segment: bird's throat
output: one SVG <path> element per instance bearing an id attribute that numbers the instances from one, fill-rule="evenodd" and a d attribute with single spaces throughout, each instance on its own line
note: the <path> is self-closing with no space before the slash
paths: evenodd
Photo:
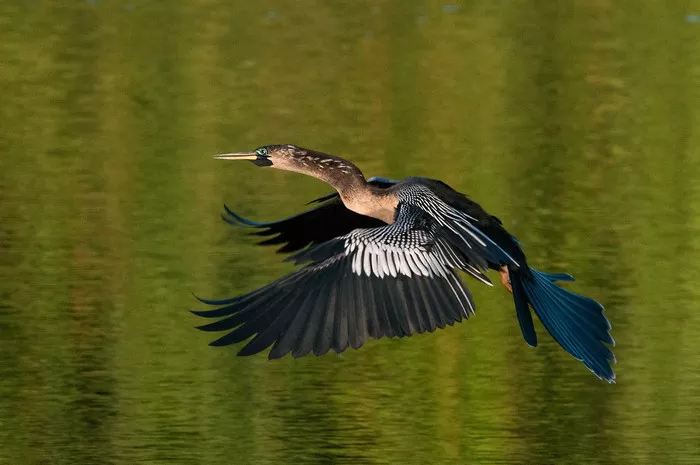
<path id="1" fill-rule="evenodd" d="M 398 200 L 394 194 L 389 190 L 378 189 L 366 184 L 360 188 L 344 191 L 339 191 L 342 200 L 346 208 L 356 213 L 378 219 L 388 224 L 392 224 L 394 221 Z"/>

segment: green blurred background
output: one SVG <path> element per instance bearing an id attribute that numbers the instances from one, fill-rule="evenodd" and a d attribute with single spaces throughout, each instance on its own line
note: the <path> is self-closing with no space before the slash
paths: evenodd
<path id="1" fill-rule="evenodd" d="M 621 0 L 299 1 L 5 0 L 0 7 L 0 464 L 216 464 L 349 463 L 700 464 L 700 290 L 700 0 L 641 1 Z M 304 176 L 213 161 L 211 154 L 273 143 L 292 143 L 348 157 L 369 175 L 436 177 L 466 193 L 499 217 L 523 243 L 531 265 L 547 271 L 569 271 L 579 279 L 570 288 L 604 302 L 618 345 L 617 385 L 601 382 L 554 343 L 538 323 L 541 345 L 533 351 L 522 341 L 510 294 L 469 281 L 478 305 L 477 318 L 445 330 L 408 339 L 371 341 L 359 351 L 269 362 L 264 355 L 237 359 L 234 348 L 208 348 L 212 336 L 192 329 L 199 321 L 186 310 L 198 307 L 191 293 L 221 298 L 251 290 L 291 270 L 273 250 L 252 247 L 252 239 L 219 220 L 222 203 L 256 220 L 276 219 L 301 210 L 305 202 L 328 191 L 327 186 Z"/>

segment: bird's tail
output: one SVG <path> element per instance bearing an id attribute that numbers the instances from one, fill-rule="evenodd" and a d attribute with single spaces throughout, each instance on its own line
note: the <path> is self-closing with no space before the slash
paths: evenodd
<path id="1" fill-rule="evenodd" d="M 511 271 L 510 276 L 518 319 L 526 342 L 532 346 L 537 344 L 533 322 L 528 307 L 530 305 L 546 329 L 565 350 L 579 360 L 597 376 L 610 382 L 614 382 L 615 374 L 610 365 L 609 361 L 616 363 L 615 357 L 606 343 L 614 346 L 615 342 L 610 334 L 611 325 L 603 313 L 604 307 L 594 300 L 571 292 L 557 286 L 556 281 L 573 281 L 573 277 L 567 274 L 549 274 L 530 268 L 529 272 L 518 270 Z"/>

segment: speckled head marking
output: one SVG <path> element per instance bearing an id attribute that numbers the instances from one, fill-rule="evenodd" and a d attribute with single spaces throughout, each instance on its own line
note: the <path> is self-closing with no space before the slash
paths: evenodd
<path id="1" fill-rule="evenodd" d="M 360 171 L 352 164 L 340 158 L 324 153 L 302 148 L 291 144 L 279 144 L 260 147 L 250 152 L 232 153 L 219 155 L 215 158 L 230 160 L 248 160 L 259 166 L 268 166 L 289 171 L 299 172 L 317 177 L 327 182 L 332 173 L 354 177 L 362 176 Z"/>

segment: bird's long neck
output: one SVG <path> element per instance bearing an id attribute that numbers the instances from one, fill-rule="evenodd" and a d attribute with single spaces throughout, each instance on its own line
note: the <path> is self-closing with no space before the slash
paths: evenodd
<path id="1" fill-rule="evenodd" d="M 334 156 L 318 152 L 308 151 L 306 155 L 296 158 L 293 163 L 283 168 L 312 176 L 325 182 L 334 188 L 339 194 L 346 207 L 354 212 L 379 219 L 390 224 L 394 219 L 397 202 L 394 196 L 385 190 L 369 185 L 359 168 L 350 162 Z"/>
<path id="2" fill-rule="evenodd" d="M 340 194 L 341 198 L 349 197 L 355 194 L 359 194 L 367 191 L 369 187 L 363 174 L 360 169 L 351 163 L 341 159 L 329 156 L 329 158 L 321 159 L 314 167 L 313 173 L 311 175 L 325 182 L 335 189 Z"/>

